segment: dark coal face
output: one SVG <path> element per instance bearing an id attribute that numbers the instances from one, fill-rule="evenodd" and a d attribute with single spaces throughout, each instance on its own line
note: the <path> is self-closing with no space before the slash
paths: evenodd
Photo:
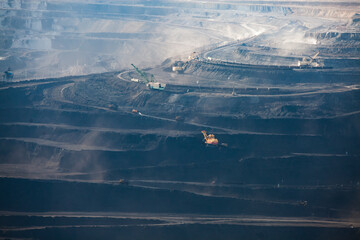
<path id="1" fill-rule="evenodd" d="M 358 217 L 359 185 L 359 139 L 358 90 L 333 88 L 328 91 L 276 87 L 277 91 L 245 87 L 234 96 L 227 88 L 212 86 L 203 89 L 188 85 L 174 85 L 177 89 L 188 88 L 190 92 L 148 90 L 142 85 L 119 80 L 117 72 L 80 77 L 3 84 L 2 94 L 0 135 L 1 173 L 0 188 L 3 196 L 0 200 L 2 215 L 2 236 L 9 238 L 30 237 L 42 239 L 75 235 L 81 239 L 112 235 L 128 239 L 150 235 L 162 238 L 175 238 L 174 232 L 181 231 L 181 238 L 202 233 L 231 239 L 235 237 L 281 239 L 292 238 L 304 234 L 314 239 L 347 237 L 354 240 L 359 236 L 353 219 Z M 198 61 L 197 75 L 223 74 L 232 70 L 222 66 L 206 70 Z M 220 146 L 208 146 L 203 141 L 201 129 L 213 133 L 220 141 Z M 269 81 L 275 80 L 272 69 L 268 75 L 263 71 Z M 260 218 L 256 220 L 243 219 L 245 215 Z M 231 218 L 222 223 L 224 215 Z M 220 222 L 212 226 L 214 219 Z M 170 214 L 173 218 L 162 219 Z M 56 214 L 49 219 L 49 213 Z"/>
<path id="2" fill-rule="evenodd" d="M 153 2 L 145 1 L 98 3 L 94 0 L 86 3 L 81 1 L 65 3 L 50 1 L 19 2 L 11 0 L 1 6 L 9 10 L 2 16 L 1 45 L 5 57 L 0 56 L 0 66 L 14 65 L 14 81 L 0 81 L 0 239 L 308 239 L 359 239 L 360 193 L 360 100 L 357 15 L 352 14 L 358 7 L 358 3 L 306 2 L 210 3 L 170 1 Z M 157 81 L 167 84 L 164 90 L 150 90 L 136 71 L 127 67 L 134 63 Z M 322 67 L 297 67 L 297 61 L 318 51 Z M 218 145 L 205 144 L 203 130 L 219 139 Z M 172 72 L 172 65 L 180 62 L 186 65 L 182 71 Z M 193 42 L 194 37 L 199 40 L 199 46 L 186 45 Z M 51 49 L 48 40 L 55 29 L 59 34 L 51 38 Z M 26 40 L 23 33 L 39 37 Z M 197 51 L 193 58 L 188 58 L 188 52 Z M 121 22 L 122 30 L 111 27 Z M 38 76 L 55 76 L 38 80 Z M 171 57 L 181 53 L 187 57 Z M 159 25 L 167 29 L 161 32 Z"/>

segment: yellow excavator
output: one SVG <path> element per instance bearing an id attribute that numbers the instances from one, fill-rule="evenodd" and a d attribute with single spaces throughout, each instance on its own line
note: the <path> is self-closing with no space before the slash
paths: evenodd
<path id="1" fill-rule="evenodd" d="M 215 138 L 214 134 L 211 134 L 207 135 L 206 131 L 203 130 L 202 133 L 204 136 L 204 140 L 206 144 L 213 145 L 218 145 L 219 142 L 218 139 Z"/>

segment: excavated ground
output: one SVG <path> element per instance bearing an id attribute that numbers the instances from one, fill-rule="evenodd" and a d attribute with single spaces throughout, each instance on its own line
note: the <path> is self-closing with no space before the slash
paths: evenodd
<path id="1" fill-rule="evenodd" d="M 359 75 L 357 71 L 325 70 L 307 70 L 299 71 L 274 69 L 257 71 L 193 61 L 184 74 L 177 74 L 174 78 L 183 79 L 184 84 L 176 84 L 170 77 L 165 91 L 148 90 L 144 84 L 129 81 L 136 74 L 130 71 L 2 84 L 1 89 L 0 141 L 1 169 L 0 189 L 3 194 L 0 205 L 3 212 L 2 236 L 13 237 L 44 236 L 56 236 L 60 231 L 64 234 L 79 234 L 84 239 L 89 230 L 94 231 L 92 238 L 102 235 L 109 227 L 117 234 L 132 234 L 140 226 L 146 226 L 142 231 L 147 234 L 172 236 L 171 232 L 186 229 L 191 234 L 208 231 L 224 236 L 233 232 L 250 239 L 253 231 L 276 239 L 296 236 L 290 229 L 300 230 L 312 237 L 314 232 L 327 236 L 357 238 L 360 195 L 359 126 L 360 118 L 358 81 Z M 227 146 L 211 147 L 203 144 L 201 129 L 212 133 Z M 90 223 L 87 216 L 94 212 L 117 213 L 125 220 L 120 220 L 115 216 L 111 223 L 103 222 L 99 213 Z M 24 219 L 31 212 L 44 223 L 18 225 L 18 219 Z M 208 230 L 208 218 L 221 222 L 224 215 L 232 217 L 225 223 L 217 223 L 218 230 Z M 57 212 L 60 223 L 51 222 L 40 212 Z M 150 70 L 165 75 L 174 75 L 166 71 L 167 65 Z M 227 88 L 230 75 L 235 83 L 239 76 L 238 87 Z M 188 220 L 188 214 L 193 214 L 205 218 L 194 222 Z M 260 81 L 241 80 L 253 72 Z M 260 220 L 243 220 L 244 216 L 262 216 Z M 171 214 L 168 219 L 159 219 L 158 213 Z M 137 213 L 138 216 L 125 217 L 124 212 Z M 292 85 L 286 85 L 285 75 L 292 79 Z M 147 219 L 160 222 L 150 223 L 139 222 Z M 82 220 L 73 215 L 82 211 Z M 209 79 L 209 83 L 205 88 L 204 79 Z M 134 230 L 124 231 L 124 225 Z M 119 183 L 119 179 L 125 179 L 127 183 Z M 22 212 L 15 218 L 13 212 Z M 179 222 L 186 222 L 181 228 Z M 94 221 L 102 222 L 101 227 Z M 139 113 L 131 113 L 134 108 Z M 295 225 L 288 225 L 293 220 Z M 177 115 L 181 120 L 175 121 Z"/>
<path id="2" fill-rule="evenodd" d="M 262 21 L 278 28 L 260 33 L 262 26 L 252 26 L 252 33 L 242 40 L 232 41 L 229 35 L 225 45 L 211 47 L 199 53 L 197 58 L 189 62 L 183 73 L 171 72 L 171 65 L 176 59 L 168 59 L 160 65 L 144 70 L 166 85 L 165 91 L 150 90 L 142 83 L 132 82 L 131 78 L 140 78 L 136 72 L 130 69 L 81 76 L 0 82 L 0 238 L 11 239 L 285 239 L 360 239 L 360 86 L 358 17 L 351 15 L 359 3 L 303 2 L 280 2 L 238 3 L 230 0 L 229 3 L 210 4 L 197 16 L 211 31 L 215 25 L 207 25 L 217 13 L 225 14 L 222 10 L 237 11 L 244 19 L 250 10 L 249 21 L 261 16 Z M 145 11 L 141 16 L 153 19 L 162 18 L 182 7 L 193 14 L 202 3 L 182 3 L 171 0 L 167 8 L 138 5 L 132 9 Z M 292 67 L 304 56 L 311 55 L 318 50 L 326 68 L 297 69 Z M 293 14 L 295 26 L 301 19 L 308 28 L 304 41 L 286 27 L 289 14 Z M 62 10 L 90 16 L 94 11 L 94 5 L 69 4 L 72 8 Z M 203 141 L 202 130 L 212 133 L 219 139 L 219 146 L 207 146 Z M 336 29 L 334 33 L 328 31 L 340 13 L 353 18 Z M 288 36 L 297 41 L 296 47 L 279 44 Z M 55 2 L 42 12 L 49 14 L 63 4 Z M 13 17 L 2 23 L 7 26 L 16 23 Z M 108 33 L 100 37 L 124 38 Z M 179 17 L 173 24 L 180 24 L 184 21 Z M 122 3 L 114 9 L 122 9 L 127 3 Z"/>

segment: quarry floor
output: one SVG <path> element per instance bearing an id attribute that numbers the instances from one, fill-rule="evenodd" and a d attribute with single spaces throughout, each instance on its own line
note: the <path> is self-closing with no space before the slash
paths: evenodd
<path id="1" fill-rule="evenodd" d="M 360 121 L 358 72 L 335 69 L 306 69 L 301 71 L 270 69 L 230 68 L 193 60 L 183 74 L 171 73 L 166 65 L 147 70 L 158 75 L 158 79 L 168 84 L 164 91 L 149 90 L 143 83 L 130 82 L 136 73 L 130 70 L 84 76 L 14 82 L 3 82 L 0 88 L 1 108 L 0 122 L 1 176 L 1 236 L 7 238 L 61 239 L 76 234 L 81 238 L 96 239 L 104 234 L 120 236 L 124 239 L 143 238 L 176 238 L 179 231 L 179 238 L 204 233 L 207 239 L 242 237 L 246 239 L 274 239 L 298 237 L 300 232 L 309 239 L 337 239 L 341 236 L 351 240 L 359 237 L 359 214 L 360 180 L 359 141 Z M 207 146 L 203 141 L 202 130 L 213 133 L 223 145 Z M 237 83 L 236 87 L 229 83 L 229 75 Z M 291 78 L 292 84 L 285 84 Z"/>
<path id="2" fill-rule="evenodd" d="M 15 81 L 0 81 L 0 239 L 360 239 L 360 114 L 359 23 L 357 2 L 319 1 L 260 1 L 255 3 L 230 1 L 211 4 L 192 1 L 166 1 L 164 8 L 148 1 L 135 1 L 131 7 L 127 1 L 93 6 L 94 1 L 68 3 L 55 1 L 44 6 L 42 2 L 33 0 L 33 5 L 24 3 L 21 10 L 2 4 L 0 54 L 0 67 L 13 66 Z M 164 91 L 151 90 L 144 84 L 130 79 L 141 77 L 129 66 L 132 62 L 158 81 L 167 84 Z M 303 56 L 313 56 L 318 50 L 325 68 L 295 68 Z M 188 62 L 183 73 L 172 72 L 172 64 L 179 59 L 185 60 L 192 51 L 197 51 L 196 58 Z M 202 129 L 219 139 L 218 147 L 204 144 Z"/>

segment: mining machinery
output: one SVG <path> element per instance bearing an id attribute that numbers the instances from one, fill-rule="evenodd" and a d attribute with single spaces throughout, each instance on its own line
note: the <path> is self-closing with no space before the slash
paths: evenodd
<path id="1" fill-rule="evenodd" d="M 203 134 L 205 143 L 209 145 L 218 145 L 219 142 L 218 139 L 215 138 L 214 134 L 211 134 L 207 135 L 206 131 L 203 130 L 202 133 Z"/>
<path id="2" fill-rule="evenodd" d="M 3 79 L 4 80 L 11 80 L 13 79 L 14 75 L 10 67 L 4 72 Z"/>
<path id="3" fill-rule="evenodd" d="M 188 64 L 188 62 L 178 61 L 177 62 L 176 61 L 172 67 L 172 71 L 174 72 L 183 73 Z"/>
<path id="4" fill-rule="evenodd" d="M 196 52 L 194 52 L 189 56 L 188 57 L 187 61 L 177 61 L 173 64 L 172 69 L 173 72 L 181 73 L 185 73 L 184 72 L 186 68 L 189 64 L 190 61 L 194 60 L 198 60 L 199 57 L 198 57 Z"/>
<path id="5" fill-rule="evenodd" d="M 131 64 L 133 67 L 143 80 L 144 83 L 146 84 L 150 82 L 150 81 L 146 73 L 137 68 L 134 64 Z M 153 78 L 153 75 L 152 76 Z"/>
<path id="6" fill-rule="evenodd" d="M 166 86 L 166 84 L 158 82 L 155 82 L 154 77 L 154 75 L 152 74 L 150 79 L 149 79 L 147 74 L 143 71 L 138 68 L 133 64 L 131 64 L 136 71 L 141 77 L 143 80 L 143 84 L 144 82 L 149 89 L 158 90 L 164 90 Z"/>
<path id="7" fill-rule="evenodd" d="M 322 67 L 320 63 L 315 60 L 316 58 L 319 54 L 319 52 L 317 52 L 314 56 L 310 57 L 305 57 L 301 60 L 303 61 L 298 61 L 298 66 L 301 67 Z"/>

